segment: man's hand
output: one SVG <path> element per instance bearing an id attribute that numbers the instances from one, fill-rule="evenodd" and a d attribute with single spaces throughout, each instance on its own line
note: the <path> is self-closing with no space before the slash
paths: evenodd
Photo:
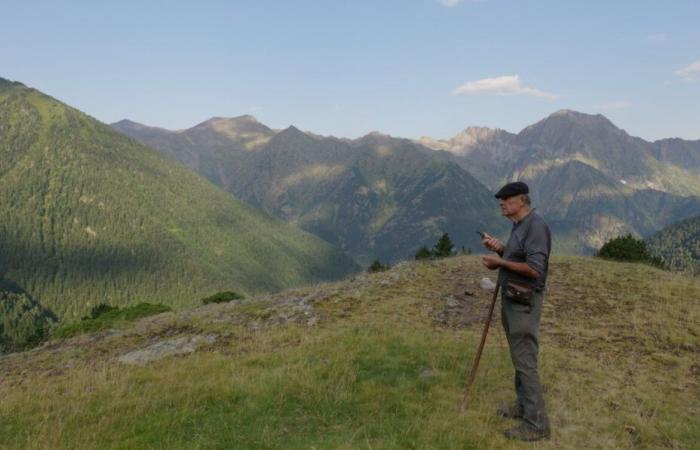
<path id="1" fill-rule="evenodd" d="M 482 257 L 482 264 L 491 270 L 494 270 L 500 267 L 501 267 L 503 261 L 501 257 L 500 256 L 492 255 L 487 255 Z"/>
<path id="2" fill-rule="evenodd" d="M 493 237 L 486 233 L 485 232 L 482 241 L 483 245 L 489 250 L 495 252 L 499 254 L 503 254 L 504 247 L 500 240 Z"/>

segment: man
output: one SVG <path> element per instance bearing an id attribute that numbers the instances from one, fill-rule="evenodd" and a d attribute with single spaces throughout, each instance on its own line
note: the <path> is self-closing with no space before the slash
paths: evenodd
<path id="1" fill-rule="evenodd" d="M 538 373 L 538 333 L 551 244 L 550 230 L 543 219 L 530 208 L 529 187 L 524 182 L 511 182 L 502 187 L 495 196 L 499 201 L 502 215 L 513 222 L 511 234 L 505 245 L 488 234 L 484 234 L 483 245 L 497 254 L 484 256 L 481 262 L 491 270 L 499 269 L 498 281 L 502 292 L 502 322 L 508 341 L 511 357 L 515 370 L 515 388 L 518 399 L 513 405 L 499 408 L 498 413 L 503 417 L 523 419 L 521 424 L 504 432 L 508 438 L 532 441 L 550 437 L 550 429 Z"/>

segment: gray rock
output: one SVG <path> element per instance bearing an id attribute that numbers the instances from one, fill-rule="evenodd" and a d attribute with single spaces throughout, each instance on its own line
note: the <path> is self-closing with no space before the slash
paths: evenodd
<path id="1" fill-rule="evenodd" d="M 217 335 L 211 334 L 206 336 L 197 335 L 193 336 L 185 336 L 158 342 L 142 349 L 132 351 L 118 357 L 118 361 L 125 364 L 134 365 L 144 365 L 150 362 L 170 356 L 183 355 L 195 352 L 201 345 L 208 343 L 210 344 L 216 341 Z"/>
<path id="2" fill-rule="evenodd" d="M 453 296 L 451 295 L 447 297 L 445 301 L 446 302 L 446 306 L 452 308 L 460 306 L 459 305 L 459 301 Z"/>
<path id="3" fill-rule="evenodd" d="M 485 290 L 490 291 L 491 291 L 495 290 L 496 286 L 496 285 L 491 279 L 487 277 L 483 277 L 480 282 L 480 287 Z"/>

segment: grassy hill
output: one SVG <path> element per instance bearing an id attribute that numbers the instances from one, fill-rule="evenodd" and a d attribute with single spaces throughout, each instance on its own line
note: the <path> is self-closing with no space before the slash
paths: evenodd
<path id="1" fill-rule="evenodd" d="M 524 448 L 503 438 L 502 431 L 515 423 L 495 417 L 497 405 L 512 400 L 512 370 L 505 337 L 496 316 L 479 370 L 471 407 L 461 416 L 458 411 L 464 380 L 477 346 L 490 293 L 478 288 L 481 277 L 494 275 L 482 267 L 476 255 L 429 262 L 403 263 L 387 272 L 358 276 L 346 282 L 318 285 L 226 304 L 207 305 L 193 310 L 165 313 L 98 333 L 50 342 L 34 351 L 0 357 L 0 448 L 183 448 Z M 700 360 L 700 280 L 642 265 L 609 262 L 580 257 L 558 257 L 553 259 L 541 326 L 541 371 L 553 432 L 552 439 L 536 448 L 695 448 L 700 440 Z M 181 354 L 146 362 L 169 352 Z"/>
<path id="2" fill-rule="evenodd" d="M 191 171 L 71 107 L 24 85 L 0 80 L 0 275 L 62 318 L 80 317 L 96 304 L 107 303 L 118 306 L 142 302 L 163 303 L 178 307 L 194 305 L 198 299 L 223 289 L 252 293 L 268 292 L 315 281 L 342 277 L 358 267 L 338 250 L 315 237 L 248 206 Z"/>

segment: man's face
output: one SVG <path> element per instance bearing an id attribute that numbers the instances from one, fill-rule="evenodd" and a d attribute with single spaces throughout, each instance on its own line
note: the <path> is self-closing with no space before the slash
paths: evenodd
<path id="1" fill-rule="evenodd" d="M 499 199 L 499 205 L 501 209 L 502 215 L 509 218 L 514 216 L 518 214 L 526 205 L 521 195 L 516 195 L 511 197 L 503 198 Z"/>

